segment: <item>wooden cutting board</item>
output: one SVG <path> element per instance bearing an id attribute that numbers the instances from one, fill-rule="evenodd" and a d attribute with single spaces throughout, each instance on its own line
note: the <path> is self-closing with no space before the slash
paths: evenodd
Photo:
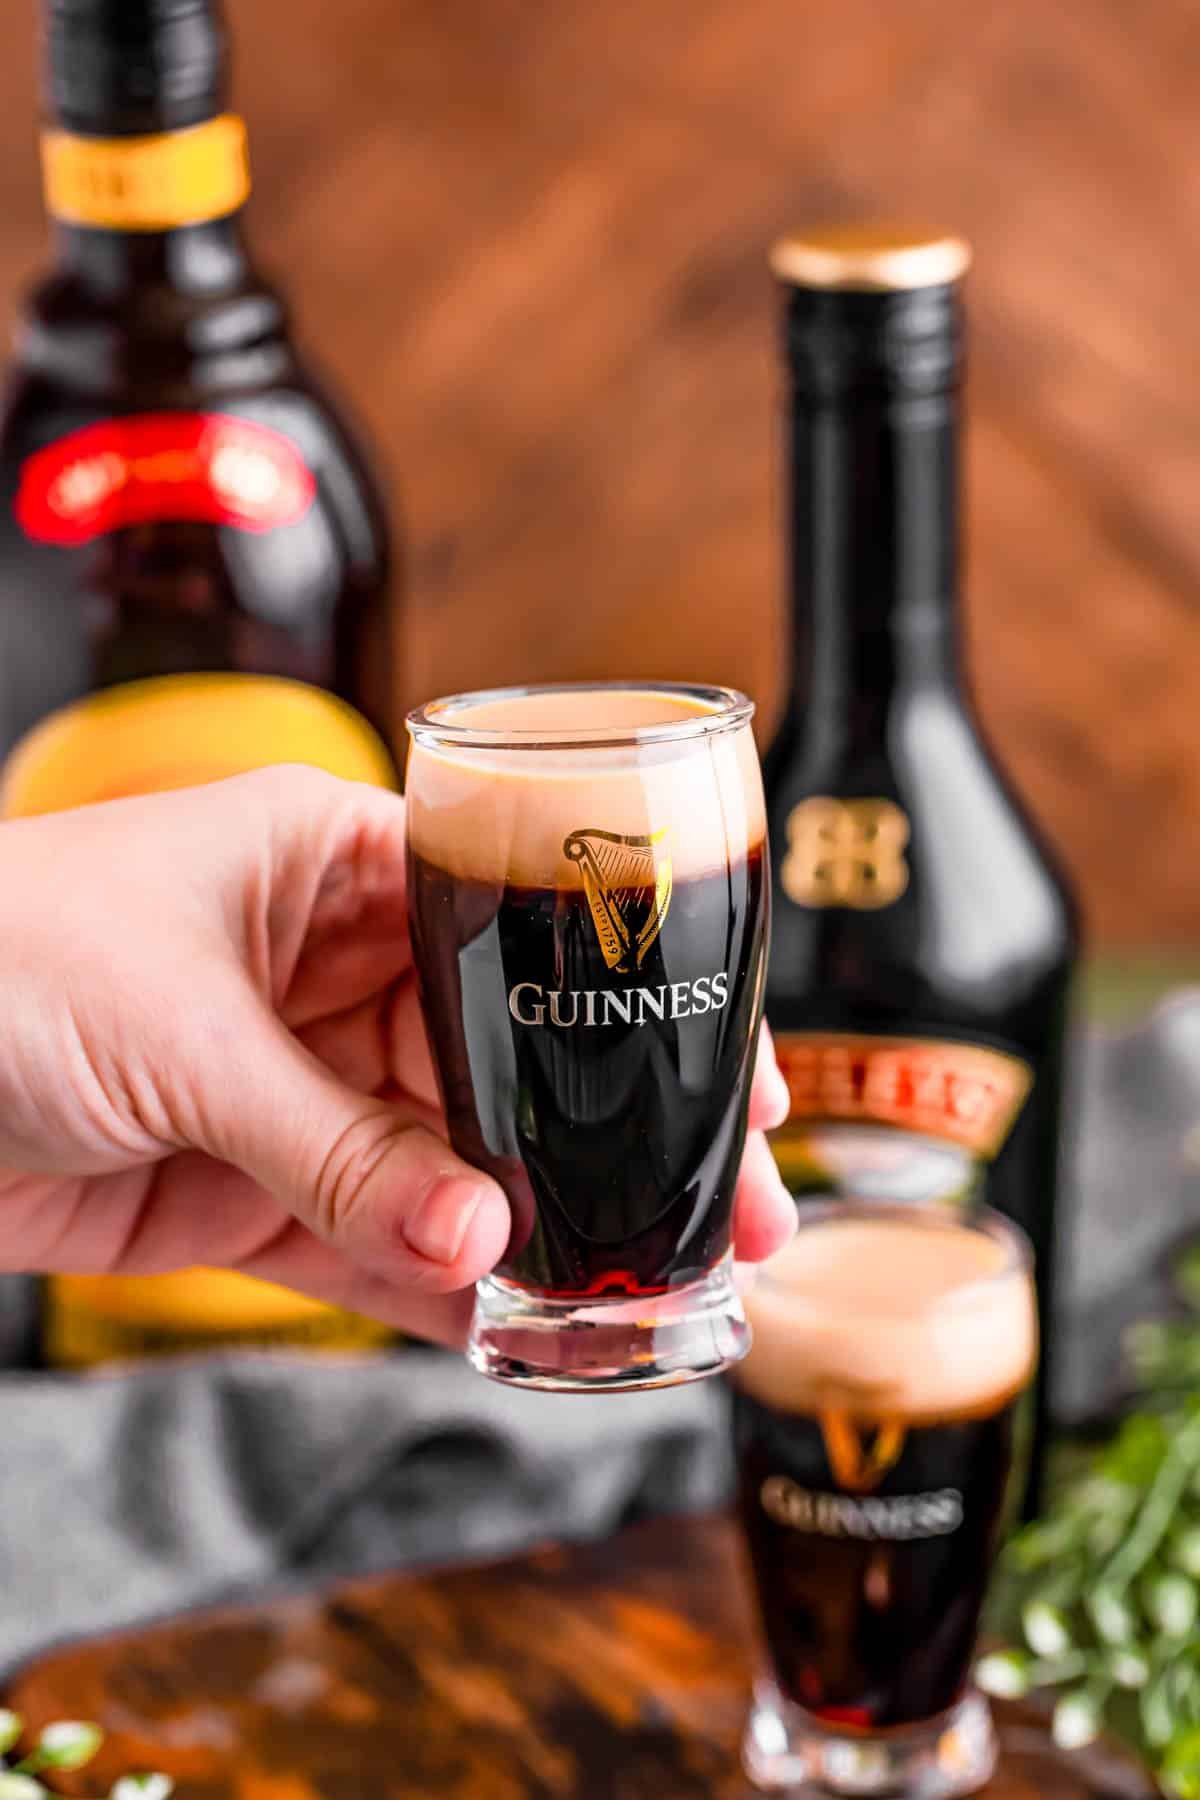
<path id="1" fill-rule="evenodd" d="M 544 1551 L 508 1563 L 416 1576 L 385 1576 L 219 1612 L 191 1615 L 62 1650 L 31 1665 L 12 1683 L 7 1698 L 35 1727 L 55 1717 L 94 1717 L 110 1734 L 97 1764 L 63 1791 L 94 1796 L 118 1773 L 154 1766 L 174 1775 L 181 1800 L 562 1800 L 751 1800 L 736 1752 L 746 1707 L 753 1645 L 734 1531 L 723 1519 L 659 1522 L 592 1546 Z M 1053 1749 L 1042 1719 L 1030 1708 L 1001 1705 L 1002 1762 L 987 1800 L 1149 1800 L 1156 1790 L 1134 1761 L 1111 1746 L 1070 1757 Z"/>

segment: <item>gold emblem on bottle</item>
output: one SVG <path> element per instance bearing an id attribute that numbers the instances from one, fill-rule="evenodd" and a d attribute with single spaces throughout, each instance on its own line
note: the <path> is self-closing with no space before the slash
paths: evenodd
<path id="1" fill-rule="evenodd" d="M 667 832 L 665 827 L 648 836 L 618 834 L 590 827 L 570 833 L 563 842 L 563 855 L 581 867 L 590 914 L 607 968 L 630 973 L 640 968 L 662 928 L 670 903 L 673 885 L 672 864 L 663 847 Z"/>
<path id="2" fill-rule="evenodd" d="M 886 798 L 839 799 L 813 796 L 794 807 L 787 819 L 787 849 L 779 872 L 784 893 L 796 904 L 812 907 L 844 907 L 856 910 L 875 910 L 891 904 L 907 889 L 910 871 L 904 852 L 910 837 L 909 819 L 898 805 Z"/>

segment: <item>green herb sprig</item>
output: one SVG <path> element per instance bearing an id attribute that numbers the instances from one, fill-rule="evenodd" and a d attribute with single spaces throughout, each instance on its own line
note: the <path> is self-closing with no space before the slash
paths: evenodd
<path id="1" fill-rule="evenodd" d="M 1054 1697 L 1052 1732 L 1062 1748 L 1082 1748 L 1107 1727 L 1138 1747 L 1174 1800 L 1200 1799 L 1200 1253 L 1193 1248 L 1175 1269 L 1175 1285 L 1189 1312 L 1178 1322 L 1140 1324 L 1126 1340 L 1134 1378 L 1134 1407 L 1110 1442 L 1088 1454 L 1069 1453 L 1046 1515 L 1014 1534 L 1003 1555 L 990 1607 L 992 1628 L 1009 1646 L 981 1657 L 976 1674 L 985 1691 L 1010 1698 L 1045 1689 Z"/>
<path id="2" fill-rule="evenodd" d="M 15 1762 L 11 1755 L 25 1728 L 21 1716 L 7 1709 L 0 1709 L 0 1800 L 41 1800 L 51 1792 L 37 1777 L 45 1773 L 75 1771 L 93 1759 L 104 1737 L 99 1725 L 82 1721 L 57 1721 L 45 1727 L 31 1750 Z M 111 1789 L 108 1800 L 168 1800 L 175 1786 L 167 1776 L 156 1773 L 122 1776 Z"/>

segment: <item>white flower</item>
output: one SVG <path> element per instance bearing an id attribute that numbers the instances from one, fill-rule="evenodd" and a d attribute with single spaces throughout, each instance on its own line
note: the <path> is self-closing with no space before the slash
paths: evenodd
<path id="1" fill-rule="evenodd" d="M 122 1777 L 111 1790 L 110 1800 L 168 1800 L 174 1789 L 174 1782 L 163 1774 L 154 1773 Z"/>
<path id="2" fill-rule="evenodd" d="M 9 1772 L 0 1772 L 0 1800 L 41 1800 L 48 1792 L 43 1785 L 31 1776 Z"/>

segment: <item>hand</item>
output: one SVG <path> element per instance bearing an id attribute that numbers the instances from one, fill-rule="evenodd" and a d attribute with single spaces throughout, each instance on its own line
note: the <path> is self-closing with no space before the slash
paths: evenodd
<path id="1" fill-rule="evenodd" d="M 203 1263 L 261 1276 L 429 1337 L 460 1343 L 471 1311 L 470 1287 L 502 1255 L 510 1219 L 503 1191 L 448 1149 L 417 1000 L 406 920 L 403 802 L 394 795 L 303 769 L 275 769 L 192 790 L 117 802 L 0 826 L 0 1269 L 147 1274 Z M 785 1115 L 787 1094 L 769 1049 L 758 1058 L 750 1136 L 737 1197 L 736 1254 L 761 1260 L 789 1237 L 795 1216 L 761 1132 Z"/>

